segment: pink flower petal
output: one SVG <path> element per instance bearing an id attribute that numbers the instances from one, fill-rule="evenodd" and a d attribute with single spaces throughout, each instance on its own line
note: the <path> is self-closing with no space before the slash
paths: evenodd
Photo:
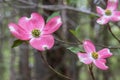
<path id="1" fill-rule="evenodd" d="M 120 21 L 120 11 L 114 11 L 114 13 L 111 19 L 111 21 Z"/>
<path id="2" fill-rule="evenodd" d="M 105 59 L 100 59 L 96 60 L 93 62 L 99 69 L 106 70 L 108 69 L 108 66 L 105 65 L 106 61 Z"/>
<path id="3" fill-rule="evenodd" d="M 43 35 L 39 38 L 32 38 L 30 41 L 31 46 L 36 49 L 42 51 L 46 50 L 45 49 L 45 48 L 50 49 L 53 47 L 54 43 L 54 37 L 51 35 Z"/>
<path id="4" fill-rule="evenodd" d="M 87 53 L 79 53 L 81 52 L 77 53 L 77 55 L 80 61 L 86 64 L 91 64 L 92 63 L 92 59 L 89 57 Z"/>
<path id="5" fill-rule="evenodd" d="M 96 10 L 99 15 L 103 15 L 104 14 L 104 10 L 100 7 L 98 6 L 97 5 Z"/>
<path id="6" fill-rule="evenodd" d="M 89 40 L 85 40 L 83 44 L 85 51 L 89 54 L 93 52 L 96 52 L 94 44 Z"/>
<path id="7" fill-rule="evenodd" d="M 103 25 L 108 23 L 111 17 L 107 17 L 104 16 L 100 17 L 98 20 L 97 18 L 97 23 Z"/>
<path id="8" fill-rule="evenodd" d="M 111 56 L 112 56 L 112 52 L 111 54 L 108 48 L 105 48 L 103 49 L 99 51 L 98 50 L 99 58 L 107 58 Z"/>
<path id="9" fill-rule="evenodd" d="M 59 29 L 62 24 L 62 22 L 60 16 L 57 16 L 49 20 L 45 27 L 43 31 L 44 31 L 44 34 L 50 34 L 54 32 Z"/>
<path id="10" fill-rule="evenodd" d="M 24 17 L 20 18 L 18 23 L 21 27 L 27 31 L 32 31 L 34 29 L 38 29 L 42 30 L 45 24 L 44 21 L 43 17 L 39 14 L 37 13 L 32 13 L 30 18 Z"/>
<path id="11" fill-rule="evenodd" d="M 8 26 L 10 30 L 11 33 L 17 38 L 21 40 L 29 40 L 30 38 L 30 34 L 29 34 L 23 29 L 18 25 L 13 23 L 10 23 Z"/>
<path id="12" fill-rule="evenodd" d="M 107 5 L 107 9 L 114 10 L 116 10 L 118 6 L 118 0 L 108 0 Z"/>

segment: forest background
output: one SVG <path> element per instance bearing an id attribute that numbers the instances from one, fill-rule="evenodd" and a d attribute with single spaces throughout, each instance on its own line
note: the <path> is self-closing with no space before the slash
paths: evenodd
<path id="1" fill-rule="evenodd" d="M 43 52 L 40 52 L 34 49 L 28 45 L 27 44 L 23 44 L 17 47 L 13 48 L 11 48 L 11 47 L 15 39 L 11 34 L 8 28 L 8 24 L 11 22 L 16 22 L 17 24 L 18 19 L 23 16 L 27 16 L 29 17 L 32 12 L 39 12 L 46 19 L 52 14 L 59 11 L 62 19 L 63 23 L 62 27 L 56 32 L 54 33 L 55 39 L 55 43 L 54 47 L 50 50 L 47 51 L 47 59 L 49 64 L 55 69 L 59 72 L 70 77 L 73 80 L 90 80 L 90 76 L 87 68 L 84 64 L 79 61 L 77 55 L 70 51 L 72 48 L 74 52 L 74 50 L 73 46 L 78 48 L 78 44 L 70 44 L 73 43 L 77 43 L 77 38 L 81 40 L 89 39 L 93 41 L 97 47 L 97 49 L 100 49 L 104 47 L 110 48 L 110 49 L 113 54 L 113 55 L 108 61 L 107 65 L 109 65 L 109 70 L 105 71 L 100 70 L 96 68 L 95 67 L 93 71 L 97 80 L 120 80 L 120 63 L 119 65 L 120 57 L 120 46 L 116 39 L 113 37 L 106 26 L 103 26 L 96 23 L 96 18 L 97 20 L 98 16 L 96 13 L 96 6 L 100 6 L 105 9 L 107 1 L 108 0 L 0 0 L 0 80 L 67 80 L 63 78 L 62 78 L 51 71 L 44 63 L 40 55 Z M 120 22 L 116 22 L 114 23 L 110 23 L 112 31 L 119 39 L 120 33 Z M 76 37 L 74 36 L 75 33 Z M 72 31 L 73 33 L 70 32 Z"/>

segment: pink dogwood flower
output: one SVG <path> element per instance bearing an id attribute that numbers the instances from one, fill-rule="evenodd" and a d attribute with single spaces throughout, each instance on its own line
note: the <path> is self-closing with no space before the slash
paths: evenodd
<path id="1" fill-rule="evenodd" d="M 105 65 L 106 61 L 106 58 L 110 57 L 111 55 L 112 57 L 112 54 L 109 50 L 108 48 L 105 48 L 97 52 L 96 51 L 94 44 L 89 40 L 85 40 L 83 44 L 83 46 L 85 50 L 86 53 L 84 53 L 78 52 L 77 55 L 80 61 L 86 64 L 89 64 L 94 63 L 99 69 L 106 70 L 108 69 L 108 66 Z"/>
<path id="2" fill-rule="evenodd" d="M 8 25 L 11 33 L 17 38 L 21 40 L 29 40 L 30 45 L 34 48 L 38 50 L 43 51 L 46 49 L 51 49 L 53 47 L 54 43 L 54 36 L 53 38 L 52 33 L 59 29 L 62 24 L 62 22 L 60 16 L 56 16 L 49 20 L 46 24 L 46 26 L 43 18 L 41 15 L 37 13 L 32 13 L 30 18 L 26 17 L 23 17 L 19 19 L 18 24 L 12 23 L 11 23 Z"/>
<path id="3" fill-rule="evenodd" d="M 101 24 L 102 25 L 106 24 L 110 21 L 114 21 L 112 22 L 119 21 L 120 19 L 120 11 L 117 11 L 118 4 L 118 0 L 108 0 L 107 4 L 107 8 L 105 10 L 98 6 L 96 8 L 97 13 L 101 16 L 98 20 L 97 18 L 97 23 Z"/>

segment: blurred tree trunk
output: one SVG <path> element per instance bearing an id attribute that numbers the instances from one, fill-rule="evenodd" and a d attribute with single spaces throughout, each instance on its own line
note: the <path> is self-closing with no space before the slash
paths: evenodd
<path id="1" fill-rule="evenodd" d="M 5 30 L 3 25 L 0 21 L 0 27 L 1 25 L 0 30 L 0 76 L 1 80 L 4 80 L 4 75 L 5 69 L 3 56 L 3 52 L 4 48 L 3 49 L 4 44 L 3 43 L 5 39 L 6 41 L 5 37 L 4 33 L 5 34 L 4 32 Z"/>
<path id="2" fill-rule="evenodd" d="M 60 63 L 58 64 L 56 64 L 56 68 L 57 66 L 58 68 L 61 62 L 61 67 L 57 69 L 60 70 L 62 74 L 69 76 L 72 80 L 78 80 L 78 68 L 76 64 L 77 60 L 77 59 L 76 55 L 72 54 L 66 50 L 64 45 L 65 45 L 64 43 L 60 44 L 60 43 L 57 44 L 62 45 L 62 47 L 58 48 L 59 49 L 54 52 L 54 53 L 60 56 L 53 55 L 56 59 L 57 62 L 55 63 Z M 72 36 L 69 32 L 70 29 L 75 29 L 77 26 L 79 22 L 79 14 L 76 12 L 74 12 L 70 10 L 61 10 L 60 13 L 61 11 L 61 15 L 63 23 L 63 24 L 61 28 L 62 29 L 58 31 L 61 31 L 57 33 L 57 36 L 59 36 L 59 38 L 65 41 L 74 42 L 76 41 L 75 37 Z M 58 3 L 58 4 L 63 5 L 70 5 L 66 2 L 68 1 L 63 0 L 59 0 Z M 74 17 L 72 16 L 73 14 L 74 16 Z M 51 52 L 50 56 L 52 54 Z M 68 63 L 70 64 L 65 64 Z M 67 54 L 68 53 L 70 54 Z M 53 64 L 53 61 L 52 62 Z"/>
<path id="3" fill-rule="evenodd" d="M 49 72 L 48 67 L 46 67 L 46 66 L 43 62 L 41 58 L 41 55 L 39 54 L 43 53 L 36 50 L 34 50 L 34 60 L 35 58 L 34 62 L 35 61 L 34 65 L 36 66 L 34 66 L 35 70 L 35 74 L 34 74 L 35 76 L 35 80 L 49 80 L 49 75 L 51 75 Z"/>
<path id="4" fill-rule="evenodd" d="M 20 76 L 19 80 L 31 80 L 31 74 L 29 64 L 29 48 L 27 44 L 23 44 L 20 46 L 20 50 L 19 59 L 20 57 L 19 64 L 19 76 Z"/>
<path id="5" fill-rule="evenodd" d="M 65 54 L 66 52 L 64 45 L 63 45 L 56 41 L 56 44 L 53 49 L 49 50 L 47 54 L 47 58 L 50 65 L 58 71 L 65 75 L 69 76 L 73 79 L 71 80 L 78 80 L 78 69 L 76 65 L 76 61 L 77 61 L 76 57 L 73 53 L 73 55 L 69 54 Z M 60 10 L 63 22 L 63 27 L 58 32 L 54 33 L 55 35 L 56 36 L 65 41 L 75 41 L 74 37 L 72 37 L 68 30 L 70 29 L 74 29 L 76 26 L 77 25 L 71 26 L 73 24 L 69 24 L 72 22 L 67 21 L 71 19 L 68 19 L 68 16 L 74 15 L 74 19 L 73 17 L 71 18 L 75 20 L 72 21 L 77 21 L 77 22 L 80 20 L 76 20 L 79 18 L 77 14 L 76 16 L 76 12 L 65 10 L 61 10 L 61 12 Z M 53 0 L 44 0 L 43 3 L 46 4 L 60 4 L 64 5 L 66 4 L 63 4 L 67 2 L 62 0 L 57 1 Z M 62 80 L 60 79 L 65 80 L 59 77 L 61 76 L 54 76 L 57 74 L 52 74 L 50 79 L 48 80 Z M 44 11 L 48 13 L 49 16 L 52 12 L 53 11 L 48 11 L 46 10 Z M 65 64 L 68 62 L 67 61 L 70 63 L 69 66 Z M 70 60 L 70 61 L 67 59 L 68 57 Z"/>
<path id="6" fill-rule="evenodd" d="M 10 66 L 10 80 L 16 80 L 16 76 L 15 63 L 16 59 L 15 61 L 16 56 L 15 52 L 16 53 L 14 49 L 11 49 L 11 53 Z"/>
<path id="7" fill-rule="evenodd" d="M 91 12 L 96 12 L 96 6 L 94 2 L 94 0 L 89 0 L 91 1 L 87 1 L 91 4 L 90 5 Z M 96 21 L 95 17 L 90 16 L 91 18 L 90 17 L 91 21 L 90 19 L 91 22 L 90 23 L 91 27 L 95 27 Z"/>
<path id="8" fill-rule="evenodd" d="M 23 73 L 22 72 L 20 73 L 25 74 L 23 75 L 27 77 L 26 78 L 25 80 L 31 80 L 31 72 L 29 71 L 31 71 L 29 67 L 29 51 L 28 46 L 25 45 L 24 46 L 21 46 L 21 48 L 21 52 L 22 51 L 20 56 L 20 60 L 21 66 L 20 64 L 21 67 L 20 72 L 21 70 L 24 71 L 26 71 L 26 74 L 25 72 Z M 42 65 L 39 65 L 40 61 L 39 63 L 40 55 L 37 55 L 37 53 L 34 54 L 38 56 L 34 56 L 35 60 L 35 73 L 33 73 L 34 76 L 32 77 L 36 80 L 41 80 L 41 77 L 39 77 L 38 71 L 40 71 L 38 70 L 42 68 L 40 66 Z M 27 9 L 22 9 L 20 13 L 21 16 L 25 15 L 28 16 L 29 15 L 30 16 L 32 12 L 37 12 L 38 11 L 38 7 L 33 7 L 35 8 L 27 8 L 29 9 L 25 8 Z M 43 1 L 41 0 L 37 1 L 39 0 L 29 0 L 32 2 L 36 4 L 36 6 L 39 2 Z M 23 49 L 25 48 L 23 48 L 22 47 L 24 47 L 26 46 L 25 50 L 24 51 L 24 53 L 22 49 Z M 42 72 L 41 74 L 43 75 Z"/>
<path id="9" fill-rule="evenodd" d="M 78 26 L 80 19 L 79 14 L 77 12 L 69 10 L 61 10 L 61 15 L 63 23 L 62 30 L 62 35 L 61 36 L 62 40 L 70 42 L 76 42 L 77 41 L 76 38 L 68 31 L 72 29 L 73 30 Z M 63 63 L 65 67 L 66 75 L 71 76 L 69 77 L 73 80 L 79 80 L 78 75 L 80 74 L 78 74 L 80 69 L 76 64 L 78 59 L 76 55 L 72 53 L 67 51 L 68 50 L 64 50 L 64 52 L 67 54 L 64 54 Z M 65 5 L 69 5 L 67 1 L 68 0 L 64 1 L 66 0 L 60 0 L 59 3 L 60 4 Z M 77 3 L 77 0 L 75 4 L 74 2 L 75 8 Z M 69 65 L 65 63 L 68 62 L 69 64 Z M 70 46 L 72 46 L 71 44 Z"/>

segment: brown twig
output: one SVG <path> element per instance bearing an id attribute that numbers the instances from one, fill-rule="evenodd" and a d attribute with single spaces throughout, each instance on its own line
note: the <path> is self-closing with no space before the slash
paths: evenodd
<path id="1" fill-rule="evenodd" d="M 109 24 L 107 24 L 108 29 L 109 31 L 116 40 L 120 43 L 120 39 L 118 39 L 114 33 L 113 33 Z"/>
<path id="2" fill-rule="evenodd" d="M 89 66 L 88 64 L 88 67 L 92 80 L 96 80 L 95 79 L 92 69 L 93 71 L 93 67 L 91 63 Z"/>
<path id="3" fill-rule="evenodd" d="M 76 43 L 64 41 L 59 39 L 55 37 L 55 40 L 62 43 L 70 45 L 82 45 L 82 41 L 81 44 L 80 43 Z M 95 44 L 95 46 L 102 47 L 103 48 L 116 49 L 120 49 L 120 46 L 115 47 L 117 46 L 107 46 L 99 44 Z"/>
<path id="4" fill-rule="evenodd" d="M 57 38 L 54 39 L 62 43 L 73 45 L 79 45 L 81 44 L 70 42 L 64 41 Z"/>
<path id="5" fill-rule="evenodd" d="M 99 15 L 95 13 L 88 10 L 85 10 L 73 7 L 66 5 L 40 5 L 39 3 L 39 5 L 31 1 L 32 2 L 30 2 L 23 0 L 18 0 L 18 1 L 23 3 L 27 5 L 15 5 L 17 4 L 11 5 L 11 3 L 9 3 L 9 1 L 4 0 L 4 3 L 6 3 L 17 8 L 36 8 L 36 7 L 48 10 L 56 11 L 61 10 L 70 10 L 82 13 L 89 15 L 93 15 L 94 16 L 99 17 Z"/>
<path id="6" fill-rule="evenodd" d="M 99 44 L 95 44 L 96 46 L 104 48 L 115 49 L 120 49 L 119 45 L 118 47 L 114 46 L 107 46 Z"/>
<path id="7" fill-rule="evenodd" d="M 53 68 L 52 69 L 52 65 L 51 67 L 47 61 L 46 56 L 46 51 L 45 51 L 41 53 L 40 54 L 42 59 L 48 68 L 53 72 L 62 78 L 63 78 L 67 80 L 73 80 L 67 76 L 60 73 Z"/>

